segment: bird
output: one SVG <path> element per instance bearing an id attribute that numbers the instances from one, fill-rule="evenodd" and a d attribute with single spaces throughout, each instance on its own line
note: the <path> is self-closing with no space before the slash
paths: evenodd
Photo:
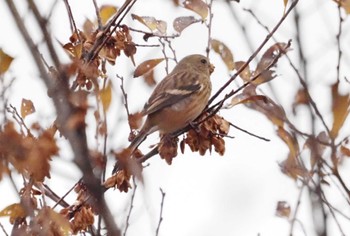
<path id="1" fill-rule="evenodd" d="M 141 116 L 147 116 L 145 121 L 139 132 L 129 145 L 128 148 L 131 153 L 143 142 L 148 135 L 159 130 L 160 135 L 164 135 L 171 134 L 185 127 L 195 120 L 200 115 L 207 105 L 211 93 L 212 87 L 210 77 L 215 68 L 210 62 L 208 58 L 199 54 L 193 54 L 184 57 L 164 79 L 159 82 L 141 111 Z"/>

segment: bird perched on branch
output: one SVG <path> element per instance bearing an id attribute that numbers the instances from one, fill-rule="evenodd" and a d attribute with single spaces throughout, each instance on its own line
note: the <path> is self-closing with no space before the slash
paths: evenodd
<path id="1" fill-rule="evenodd" d="M 143 140 L 150 134 L 158 130 L 161 135 L 170 134 L 185 127 L 195 119 L 197 118 L 207 105 L 211 92 L 211 87 L 210 74 L 214 71 L 214 67 L 209 61 L 207 57 L 197 54 L 193 54 L 185 57 L 176 65 L 172 72 L 165 77 L 155 88 L 148 101 L 145 105 L 141 113 L 144 116 L 148 116 L 140 131 L 131 143 L 128 148 L 132 152 L 136 149 Z"/>

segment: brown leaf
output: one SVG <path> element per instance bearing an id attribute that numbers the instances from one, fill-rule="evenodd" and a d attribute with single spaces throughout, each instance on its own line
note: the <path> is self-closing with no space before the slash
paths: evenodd
<path id="1" fill-rule="evenodd" d="M 82 54 L 82 50 L 83 48 L 81 43 L 78 44 L 68 43 L 62 46 L 68 54 L 69 55 L 71 59 L 78 59 L 80 58 Z"/>
<path id="2" fill-rule="evenodd" d="M 331 138 L 334 139 L 338 136 L 339 131 L 342 127 L 350 111 L 350 96 L 349 94 L 341 95 L 338 90 L 339 82 L 339 81 L 332 85 L 332 106 L 333 120 L 333 124 L 332 128 L 330 132 Z"/>
<path id="3" fill-rule="evenodd" d="M 250 103 L 247 104 L 248 107 L 255 110 L 260 112 L 266 116 L 272 123 L 278 127 L 283 127 L 284 122 L 287 120 L 287 117 L 283 107 L 273 101 L 273 100 L 266 96 L 262 97 L 255 97 L 258 98 L 254 102 Z M 256 96 L 256 89 L 254 85 L 250 85 L 252 86 L 247 86 L 245 90 L 244 88 L 243 94 L 248 97 L 251 96 Z"/>
<path id="4" fill-rule="evenodd" d="M 142 75 L 143 75 L 151 70 L 161 62 L 165 59 L 163 58 L 159 58 L 157 59 L 153 59 L 142 62 L 140 65 L 138 65 L 134 72 L 134 78 L 138 77 Z"/>
<path id="5" fill-rule="evenodd" d="M 178 137 L 171 137 L 166 135 L 162 137 L 160 142 L 158 146 L 158 149 L 160 157 L 163 159 L 170 165 L 172 164 L 172 159 L 176 157 L 177 155 L 177 153 Z"/>
<path id="6" fill-rule="evenodd" d="M 4 74 L 7 71 L 11 64 L 14 58 L 5 53 L 0 47 L 0 75 Z"/>
<path id="7" fill-rule="evenodd" d="M 101 19 L 102 25 L 106 25 L 106 24 L 111 17 L 117 12 L 117 8 L 115 6 L 109 5 L 103 5 L 102 7 L 101 5 L 99 12 Z"/>
<path id="8" fill-rule="evenodd" d="M 201 16 L 202 20 L 204 20 L 207 18 L 208 14 L 208 5 L 204 2 L 201 0 L 185 0 L 183 3 L 183 4 L 185 8 L 190 10 L 196 13 Z"/>
<path id="9" fill-rule="evenodd" d="M 347 14 L 350 14 L 350 0 L 332 0 L 338 4 L 340 4 L 341 7 L 345 10 Z"/>
<path id="10" fill-rule="evenodd" d="M 72 231 L 71 228 L 70 223 L 67 218 L 51 209 L 51 208 L 46 206 L 39 210 L 37 215 L 34 219 L 35 223 L 37 223 L 41 228 L 40 233 L 44 235 L 56 235 L 58 236 L 71 235 Z"/>
<path id="11" fill-rule="evenodd" d="M 268 98 L 266 96 L 262 95 L 255 95 L 249 96 L 251 95 L 242 93 L 232 98 L 230 103 L 224 106 L 223 108 L 228 109 L 232 108 L 232 107 L 237 105 L 240 104 L 244 104 L 253 103 L 259 101 L 263 101 L 261 102 L 267 103 L 268 102 Z"/>
<path id="12" fill-rule="evenodd" d="M 12 204 L 6 207 L 0 211 L 0 217 L 10 217 L 10 223 L 12 224 L 14 223 L 16 219 L 21 218 L 27 217 L 24 209 L 20 203 L 14 203 L 16 204 Z"/>
<path id="13" fill-rule="evenodd" d="M 350 157 L 350 149 L 346 147 L 343 145 L 341 145 L 340 148 L 341 153 L 346 156 L 349 157 Z"/>
<path id="14" fill-rule="evenodd" d="M 132 18 L 133 19 L 138 21 L 147 27 L 153 32 L 158 32 L 162 35 L 165 35 L 166 33 L 167 28 L 167 24 L 165 21 L 157 20 L 156 18 L 147 16 L 139 16 L 135 14 L 131 14 Z"/>
<path id="15" fill-rule="evenodd" d="M 154 70 L 151 70 L 149 71 L 143 75 L 144 80 L 148 86 L 152 87 L 156 85 L 157 82 L 156 81 L 154 77 Z"/>
<path id="16" fill-rule="evenodd" d="M 296 112 L 296 107 L 299 105 L 305 105 L 309 103 L 309 97 L 306 90 L 303 88 L 302 88 L 298 90 L 295 96 L 294 101 L 292 106 L 293 110 L 294 115 Z"/>
<path id="17" fill-rule="evenodd" d="M 277 131 L 278 136 L 280 137 L 282 141 L 284 141 L 287 145 L 289 149 L 291 157 L 296 158 L 298 158 L 299 152 L 299 146 L 297 141 L 296 138 L 284 129 L 281 127 L 279 127 Z"/>
<path id="18" fill-rule="evenodd" d="M 28 115 L 29 115 L 35 112 L 35 108 L 33 102 L 30 100 L 29 100 L 22 98 L 21 107 L 21 115 L 23 119 Z"/>
<path id="19" fill-rule="evenodd" d="M 250 69 L 248 64 L 239 75 L 243 80 L 244 81 L 250 81 L 251 75 Z M 238 71 L 245 63 L 244 61 L 237 61 L 239 62 L 235 62 L 234 68 Z"/>
<path id="20" fill-rule="evenodd" d="M 134 43 L 132 42 L 125 42 L 124 54 L 128 57 L 130 57 L 131 60 L 134 66 L 135 66 L 135 63 L 134 56 L 136 53 L 137 49 Z"/>
<path id="21" fill-rule="evenodd" d="M 229 48 L 222 42 L 218 40 L 212 39 L 210 43 L 213 50 L 220 55 L 221 58 L 224 62 L 229 71 L 234 70 L 235 66 L 233 55 Z"/>
<path id="22" fill-rule="evenodd" d="M 291 209 L 290 205 L 285 201 L 278 201 L 276 209 L 276 215 L 280 217 L 286 218 L 288 219 L 290 217 Z"/>
<path id="23" fill-rule="evenodd" d="M 289 44 L 283 43 L 276 43 L 270 47 L 263 55 L 261 59 L 258 64 L 256 69 L 252 76 L 254 77 L 255 76 L 259 75 L 257 79 L 255 79 L 252 83 L 255 85 L 257 85 L 270 81 L 276 77 L 274 69 L 275 66 L 277 61 L 275 61 L 278 56 L 282 55 L 287 53 L 289 49 Z M 276 63 L 273 65 L 271 63 Z"/>
<path id="24" fill-rule="evenodd" d="M 173 26 L 176 31 L 180 33 L 186 28 L 192 24 L 195 23 L 199 22 L 201 21 L 192 16 L 184 16 L 182 17 L 177 17 L 173 22 Z"/>

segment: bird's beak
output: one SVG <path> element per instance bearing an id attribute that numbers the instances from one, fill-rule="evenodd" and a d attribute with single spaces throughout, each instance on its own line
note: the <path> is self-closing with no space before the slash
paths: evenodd
<path id="1" fill-rule="evenodd" d="M 212 74 L 215 68 L 216 67 L 212 64 L 210 64 L 209 69 L 210 74 Z"/>

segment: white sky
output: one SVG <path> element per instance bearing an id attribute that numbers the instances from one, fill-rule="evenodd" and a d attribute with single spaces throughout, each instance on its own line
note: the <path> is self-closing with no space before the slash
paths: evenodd
<path id="1" fill-rule="evenodd" d="M 278 164 L 286 158 L 289 149 L 275 135 L 274 128 L 265 117 L 242 106 L 220 112 L 226 119 L 243 128 L 270 139 L 270 143 L 248 136 L 232 128 L 230 133 L 235 139 L 225 139 L 227 150 L 225 156 L 221 157 L 214 153 L 204 157 L 190 152 L 188 146 L 185 155 L 180 155 L 173 160 L 173 164 L 169 166 L 156 155 L 150 160 L 151 165 L 144 170 L 145 178 L 145 187 L 139 185 L 127 235 L 154 235 L 158 222 L 161 198 L 160 187 L 166 192 L 160 235 L 168 236 L 257 235 L 289 235 L 290 225 L 286 220 L 275 216 L 276 201 L 288 201 L 294 209 L 299 191 L 294 181 L 281 173 Z M 317 100 L 327 122 L 331 122 L 330 106 L 328 85 L 334 82 L 336 61 L 337 8 L 331 0 L 309 0 L 298 3 L 302 19 L 302 39 L 305 43 L 304 53 L 311 63 L 309 74 L 312 86 L 311 93 Z M 30 123 L 39 119 L 45 125 L 50 125 L 54 117 L 52 109 L 32 60 L 15 26 L 5 3 L 0 1 L 0 28 L 3 32 L 0 38 L 0 47 L 16 58 L 11 68 L 11 75 L 16 78 L 9 101 L 13 106 L 20 107 L 21 98 L 32 99 L 38 112 L 27 118 L 26 122 Z M 283 1 L 263 0 L 248 1 L 242 0 L 240 4 L 232 3 L 239 19 L 246 27 L 248 36 L 254 48 L 261 44 L 267 34 L 249 14 L 240 9 L 251 8 L 261 21 L 271 29 L 283 14 Z M 224 41 L 232 51 L 236 61 L 247 60 L 251 53 L 241 30 L 233 20 L 225 4 L 220 0 L 214 1 L 213 10 L 214 15 L 212 37 Z M 151 91 L 141 80 L 131 78 L 132 66 L 127 58 L 117 58 L 117 65 L 111 68 L 110 76 L 114 84 L 114 93 L 116 101 L 120 95 L 119 82 L 115 77 L 115 72 L 125 77 L 129 97 L 129 103 L 133 112 L 139 110 Z M 139 0 L 131 12 L 138 15 L 151 16 L 167 21 L 170 29 L 175 17 L 195 14 L 185 9 L 174 9 L 170 1 L 158 0 Z M 62 195 L 79 179 L 80 175 L 76 167 L 69 163 L 69 151 L 61 150 L 63 158 L 55 158 L 52 164 L 53 174 L 48 184 L 56 190 Z M 189 27 L 173 44 L 179 58 L 192 53 L 204 53 L 207 42 L 207 32 L 204 26 L 199 24 Z M 277 101 L 283 104 L 288 114 L 295 91 L 299 88 L 299 83 L 286 61 L 282 59 L 277 70 L 279 77 L 270 83 L 277 89 Z M 58 42 L 65 43 L 70 35 L 68 20 L 63 1 L 59 1 L 52 17 L 53 36 Z M 124 227 L 125 220 L 132 190 L 127 194 L 116 191 L 108 191 L 107 196 L 111 204 L 111 209 L 117 220 L 119 226 Z M 114 149 L 126 145 L 127 129 L 121 127 L 116 115 L 125 112 L 119 102 L 113 102 L 108 119 L 110 126 L 118 128 L 109 144 Z M 76 0 L 70 2 L 77 26 L 81 27 L 86 18 L 94 19 L 94 11 L 92 1 Z M 305 192 L 297 218 L 303 223 L 308 236 L 315 235 L 311 219 L 309 201 Z M 218 57 L 213 52 L 210 57 L 217 68 L 212 76 L 214 91 L 222 85 L 229 77 L 226 69 Z M 6 178 L 0 184 L 0 209 L 19 200 L 16 194 Z M 275 35 L 278 41 L 295 40 L 292 14 Z M 18 0 L 22 14 L 35 39 L 40 40 L 35 23 L 23 4 Z M 137 64 L 148 58 L 162 56 L 160 49 L 151 50 L 139 48 L 135 59 Z M 309 128 L 303 115 L 291 119 L 300 127 Z M 141 148 L 146 151 L 149 145 L 156 142 L 158 135 L 152 135 Z M 332 221 L 329 231 L 332 236 L 341 235 Z M 344 61 L 348 61 L 349 46 L 343 42 Z M 53 1 L 40 2 L 43 11 L 49 9 Z M 123 1 L 105 1 L 99 0 L 98 4 L 109 3 L 120 6 Z M 165 71 L 158 67 L 156 79 L 161 79 Z M 343 41 L 349 43 L 349 31 L 344 30 Z M 298 224 L 294 232 L 296 236 L 303 235 L 301 228 Z M 342 70 L 343 76 L 349 73 L 348 65 L 344 63 Z M 292 59 L 296 59 L 297 47 L 289 53 Z M 267 86 L 263 86 L 263 91 L 274 98 Z M 8 218 L 0 218 L 0 223 L 7 226 Z M 349 172 L 349 164 L 347 160 L 344 164 L 344 169 Z M 335 205 L 341 207 L 342 202 L 335 199 Z M 73 202 L 75 195 L 68 196 L 68 201 Z M 350 236 L 350 227 L 343 228 Z M 139 24 L 135 23 L 133 27 L 144 28 Z M 300 114 L 308 114 L 301 107 Z M 345 21 L 344 28 L 349 27 L 349 22 Z M 349 208 L 343 212 L 350 216 Z M 129 15 L 126 22 L 132 22 Z M 344 90 L 350 91 L 347 85 Z M 61 55 L 66 58 L 62 50 Z M 138 43 L 144 43 L 139 39 Z"/>

